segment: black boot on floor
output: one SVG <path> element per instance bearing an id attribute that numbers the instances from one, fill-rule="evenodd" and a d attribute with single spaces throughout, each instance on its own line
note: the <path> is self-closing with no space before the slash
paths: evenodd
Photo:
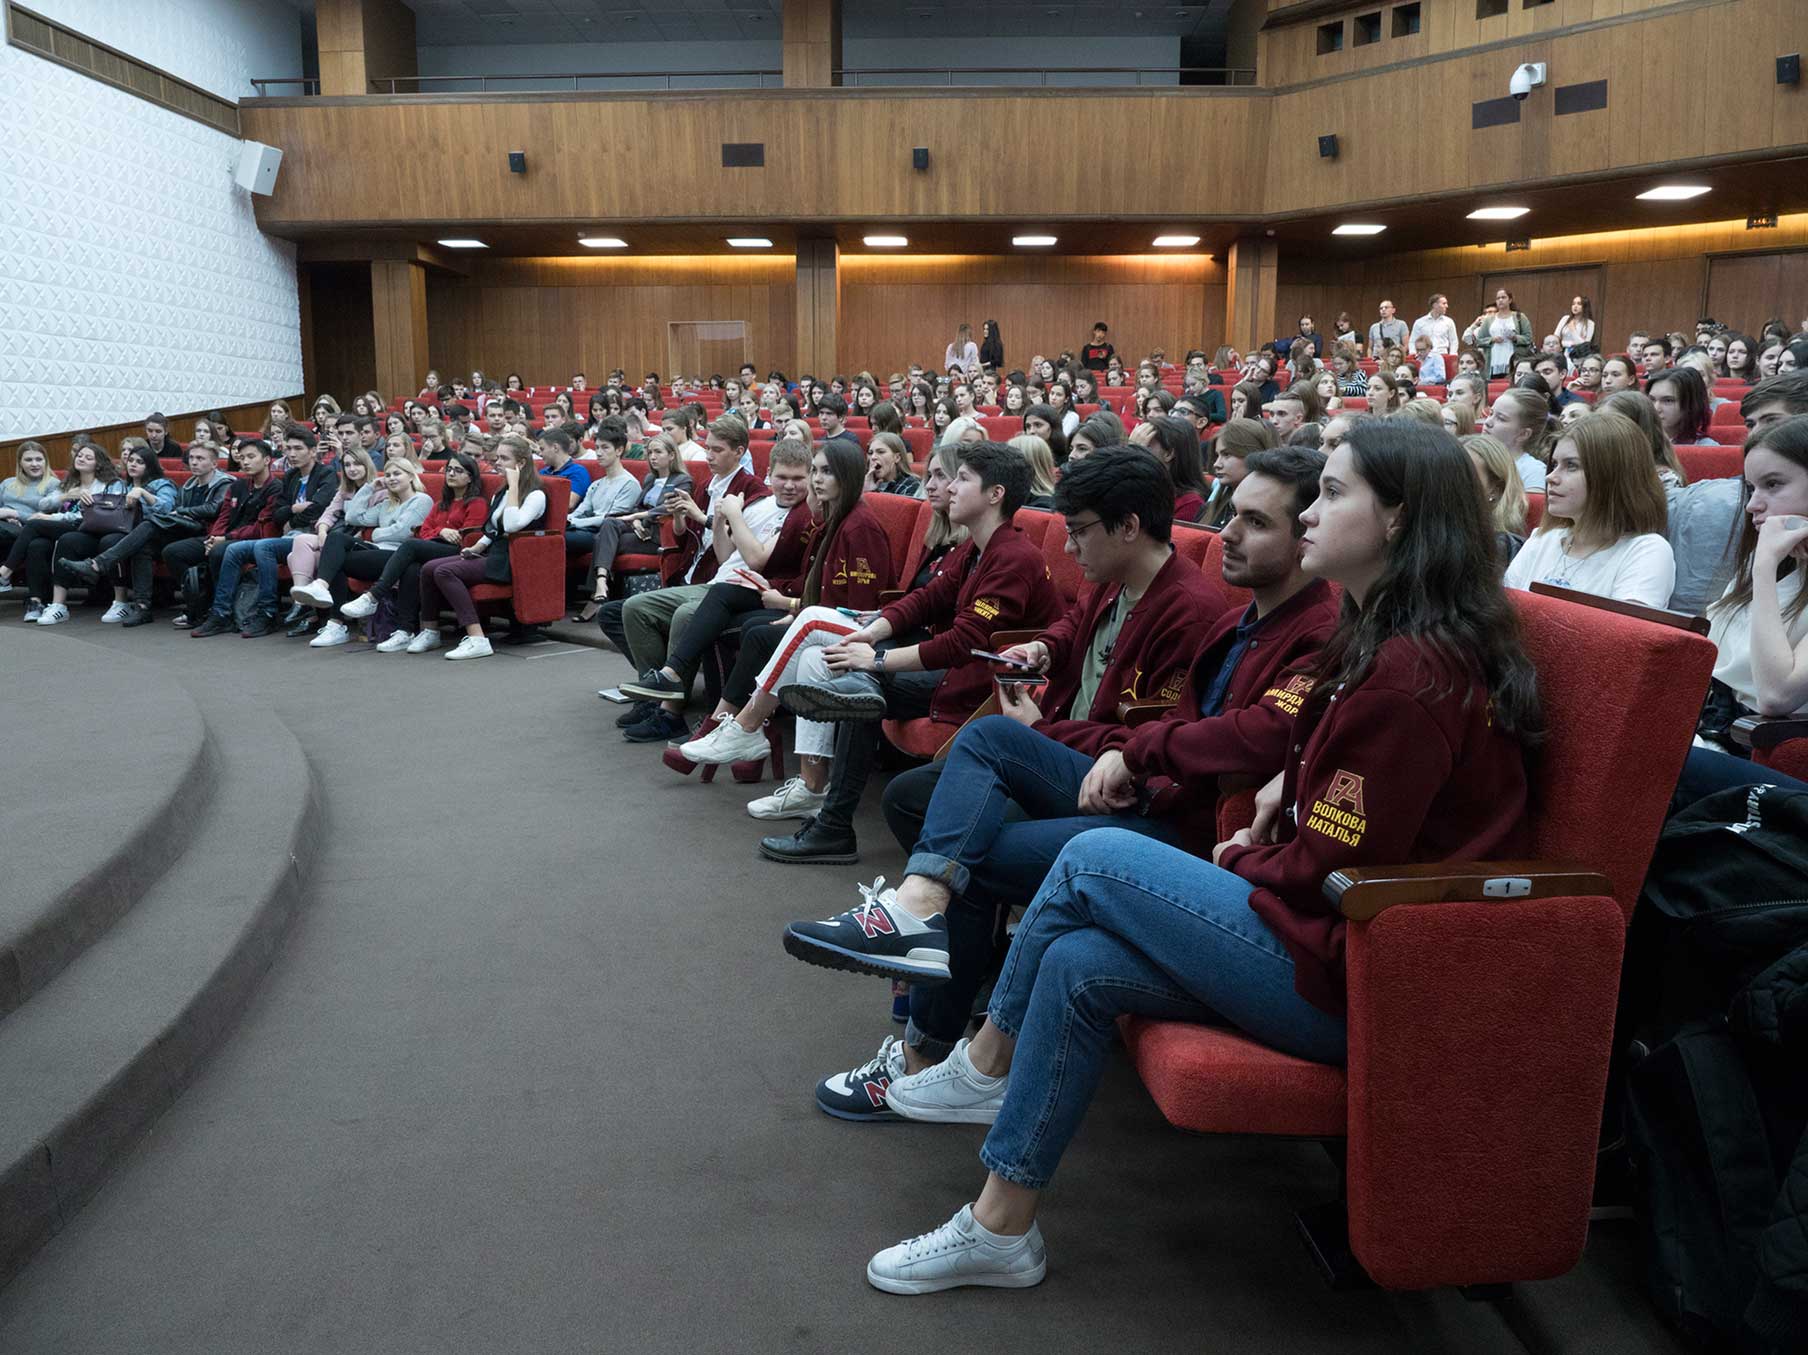
<path id="1" fill-rule="evenodd" d="M 288 638 L 299 638 L 310 635 L 315 631 L 318 620 L 319 614 L 314 608 L 304 608 L 302 616 L 294 620 L 284 632 Z"/>
<path id="2" fill-rule="evenodd" d="M 823 826 L 817 817 L 806 818 L 795 835 L 764 837 L 759 844 L 760 854 L 767 859 L 787 863 L 845 864 L 858 862 L 857 840 L 852 831 Z"/>

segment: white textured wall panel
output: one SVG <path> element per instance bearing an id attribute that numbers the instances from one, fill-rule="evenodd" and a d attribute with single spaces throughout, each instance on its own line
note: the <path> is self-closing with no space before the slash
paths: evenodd
<path id="1" fill-rule="evenodd" d="M 300 12 L 285 0 L 21 0 L 28 9 L 231 101 L 254 94 L 249 78 L 295 76 L 302 70 Z"/>
<path id="2" fill-rule="evenodd" d="M 301 390 L 300 331 L 293 245 L 261 234 L 248 195 L 232 183 L 238 140 L 15 48 L 0 49 L 0 301 L 0 438 L 16 438 L 135 420 L 154 408 L 173 413 L 252 402 Z M 77 3 L 46 6 L 75 27 Z M 94 31 L 92 36 L 124 48 L 117 32 Z M 90 8 L 116 13 L 141 7 L 93 3 Z"/>

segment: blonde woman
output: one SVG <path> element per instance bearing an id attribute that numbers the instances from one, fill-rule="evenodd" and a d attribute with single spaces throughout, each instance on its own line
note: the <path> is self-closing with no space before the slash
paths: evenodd
<path id="1" fill-rule="evenodd" d="M 1444 429 L 1460 440 L 1475 434 L 1477 427 L 1474 410 L 1466 400 L 1452 400 L 1444 404 L 1439 415 Z"/>
<path id="2" fill-rule="evenodd" d="M 986 430 L 978 419 L 970 416 L 960 416 L 950 420 L 937 441 L 938 447 L 959 445 L 963 443 L 979 443 L 987 440 Z"/>
<path id="3" fill-rule="evenodd" d="M 1008 445 L 1022 453 L 1031 467 L 1032 481 L 1030 493 L 1023 506 L 1046 511 L 1053 511 L 1056 470 L 1052 451 L 1045 439 L 1025 433 L 1009 440 Z"/>
<path id="4" fill-rule="evenodd" d="M 22 523 L 35 514 L 53 509 L 60 494 L 60 482 L 50 468 L 46 450 L 40 442 L 28 441 L 21 444 L 17 456 L 17 474 L 0 482 L 0 555 L 4 555 L 22 531 Z"/>
<path id="5" fill-rule="evenodd" d="M 959 464 L 955 446 L 936 447 L 929 458 L 919 495 L 932 507 L 931 519 L 925 531 L 923 552 L 916 575 L 903 582 L 906 592 L 924 586 L 938 571 L 947 554 L 967 539 L 966 529 L 953 523 L 948 514 L 952 486 Z"/>
<path id="6" fill-rule="evenodd" d="M 1515 459 L 1504 444 L 1492 436 L 1473 433 L 1458 439 L 1474 465 L 1483 496 L 1487 500 L 1496 535 L 1497 554 L 1504 570 L 1525 543 L 1528 510 L 1527 495 L 1517 470 Z"/>
<path id="7" fill-rule="evenodd" d="M 1528 491 L 1544 490 L 1547 463 L 1555 429 L 1548 398 L 1530 390 L 1514 387 L 1505 391 L 1496 399 L 1483 424 L 1483 431 L 1497 439 L 1513 453 L 1522 483 Z"/>
<path id="8" fill-rule="evenodd" d="M 1506 587 L 1525 589 L 1537 581 L 1660 609 L 1667 606 L 1676 581 L 1673 550 L 1664 534 L 1667 523 L 1666 500 L 1652 464 L 1648 439 L 1630 419 L 1602 410 L 1564 431 L 1554 447 L 1546 485 L 1546 511 L 1538 530 L 1507 568 Z"/>
<path id="9" fill-rule="evenodd" d="M 361 513 L 366 509 L 372 496 L 379 492 L 379 476 L 372 459 L 365 450 L 354 445 L 341 452 L 338 488 L 314 529 L 298 536 L 290 550 L 288 565 L 293 580 L 289 596 L 296 606 L 307 609 L 287 618 L 292 626 L 286 633 L 293 638 L 311 633 L 316 619 L 311 608 L 331 608 L 333 601 L 328 585 L 319 577 L 319 564 L 323 548 L 329 536 L 345 516 L 348 508 L 355 504 Z"/>
<path id="10" fill-rule="evenodd" d="M 1673 445 L 1663 429 L 1657 410 L 1651 399 L 1643 392 L 1627 390 L 1614 393 L 1602 401 L 1598 409 L 1619 414 L 1635 423 L 1646 437 L 1661 485 L 1667 489 L 1687 486 L 1687 476 Z"/>
<path id="11" fill-rule="evenodd" d="M 867 448 L 867 471 L 864 490 L 910 497 L 916 496 L 922 483 L 912 472 L 909 450 L 902 437 L 893 432 L 874 432 Z"/>
<path id="12" fill-rule="evenodd" d="M 379 478 L 380 492 L 373 492 L 362 505 L 348 504 L 342 520 L 343 529 L 330 535 L 322 549 L 317 582 L 326 581 L 330 604 L 337 613 L 310 643 L 310 647 L 325 648 L 346 644 L 351 634 L 341 611 L 351 599 L 348 581 L 351 577 L 372 583 L 381 577 L 393 551 L 414 537 L 434 506 L 423 485 L 416 465 L 405 457 L 388 458 Z M 368 532 L 368 539 L 357 534 L 360 530 Z"/>

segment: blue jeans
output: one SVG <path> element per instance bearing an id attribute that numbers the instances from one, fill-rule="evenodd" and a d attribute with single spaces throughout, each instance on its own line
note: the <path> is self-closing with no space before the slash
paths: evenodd
<path id="1" fill-rule="evenodd" d="M 1808 784 L 1747 759 L 1715 750 L 1691 747 L 1671 803 L 1671 813 L 1685 809 L 1704 796 L 1723 790 L 1764 784 L 1790 790 L 1808 790 Z"/>
<path id="2" fill-rule="evenodd" d="M 286 537 L 231 541 L 221 553 L 212 612 L 222 618 L 229 618 L 242 569 L 248 562 L 256 564 L 259 606 L 268 607 L 275 605 L 279 588 L 281 563 L 291 551 L 294 538 Z"/>
<path id="3" fill-rule="evenodd" d="M 952 894 L 948 908 L 950 980 L 943 985 L 912 985 L 907 1042 L 930 1059 L 943 1056 L 966 1031 L 976 994 L 999 962 L 997 909 L 1028 904 L 1064 847 L 1083 832 L 1109 825 L 1168 841 L 1174 836 L 1171 824 L 1128 813 L 1107 816 L 1079 814 L 1076 797 L 1093 759 L 1001 715 L 975 721 L 960 732 L 948 754 L 905 871 L 943 883 Z M 1023 818 L 1007 819 L 1006 808 L 1015 803 Z"/>
<path id="4" fill-rule="evenodd" d="M 1065 846 L 1017 931 L 993 994 L 989 1020 L 1017 1041 L 1005 1103 L 980 1152 L 985 1166 L 1002 1178 L 1036 1190 L 1047 1186 L 1097 1087 L 1120 1014 L 1134 1014 L 1200 1023 L 1228 1021 L 1261 1041 L 1298 1057 L 1334 1064 L 1345 1061 L 1346 1025 L 1297 996 L 1292 959 L 1247 903 L 1252 887 L 1237 876 L 1165 844 L 1117 828 L 1084 833 Z"/>

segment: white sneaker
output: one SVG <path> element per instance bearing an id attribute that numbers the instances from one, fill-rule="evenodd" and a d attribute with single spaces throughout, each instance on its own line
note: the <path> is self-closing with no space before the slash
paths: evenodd
<path id="1" fill-rule="evenodd" d="M 351 619 L 361 619 L 369 617 L 377 611 L 379 603 L 373 591 L 366 591 L 350 601 L 340 610 L 342 616 Z"/>
<path id="2" fill-rule="evenodd" d="M 408 649 L 416 637 L 414 633 L 398 629 L 383 641 L 376 645 L 376 651 L 380 653 L 391 653 L 402 652 Z"/>
<path id="3" fill-rule="evenodd" d="M 826 799 L 826 792 L 809 791 L 801 777 L 792 777 L 781 785 L 773 794 L 751 800 L 747 806 L 747 812 L 756 819 L 777 820 L 807 817 L 818 812 Z"/>
<path id="4" fill-rule="evenodd" d="M 350 629 L 343 623 L 335 619 L 328 621 L 318 634 L 309 641 L 309 648 L 326 648 L 342 646 L 350 641 Z"/>
<path id="5" fill-rule="evenodd" d="M 67 607 L 63 604 L 53 602 L 43 607 L 36 620 L 37 624 L 45 626 L 59 624 L 69 619 L 69 613 Z"/>
<path id="6" fill-rule="evenodd" d="M 726 719 L 707 735 L 683 744 L 679 751 L 686 760 L 705 765 L 715 765 L 763 759 L 769 752 L 767 738 L 762 731 L 747 732 L 735 719 Z"/>
<path id="7" fill-rule="evenodd" d="M 939 1123 L 994 1124 L 1004 1102 L 1009 1076 L 993 1078 L 980 1074 L 967 1058 L 968 1039 L 962 1038 L 944 1061 L 920 1072 L 893 1080 L 886 1092 L 887 1105 L 908 1119 Z"/>
<path id="8" fill-rule="evenodd" d="M 321 580 L 315 579 L 304 583 L 293 585 L 289 595 L 292 601 L 304 603 L 319 608 L 328 608 L 332 606 L 332 597 L 329 587 Z"/>
<path id="9" fill-rule="evenodd" d="M 171 619 L 171 623 L 174 628 L 181 629 L 187 629 L 191 628 L 191 624 L 189 616 L 185 613 L 179 613 Z"/>
<path id="10" fill-rule="evenodd" d="M 1031 1287 L 1041 1282 L 1046 1273 L 1046 1249 L 1038 1226 L 1033 1223 L 1027 1233 L 1017 1238 L 995 1234 L 976 1223 L 969 1204 L 936 1230 L 879 1252 L 868 1262 L 868 1283 L 885 1292 L 910 1295 L 928 1293 L 964 1286 Z"/>
<path id="11" fill-rule="evenodd" d="M 103 623 L 113 624 L 123 621 L 129 613 L 129 604 L 122 601 L 116 601 L 109 606 L 100 618 Z"/>
<path id="12" fill-rule="evenodd" d="M 445 658 L 449 660 L 471 659 L 490 656 L 494 653 L 488 637 L 467 635 L 452 649 L 446 653 Z"/>
<path id="13" fill-rule="evenodd" d="M 423 654 L 440 647 L 442 640 L 437 628 L 429 627 L 416 634 L 408 644 L 405 652 L 412 654 Z"/>

